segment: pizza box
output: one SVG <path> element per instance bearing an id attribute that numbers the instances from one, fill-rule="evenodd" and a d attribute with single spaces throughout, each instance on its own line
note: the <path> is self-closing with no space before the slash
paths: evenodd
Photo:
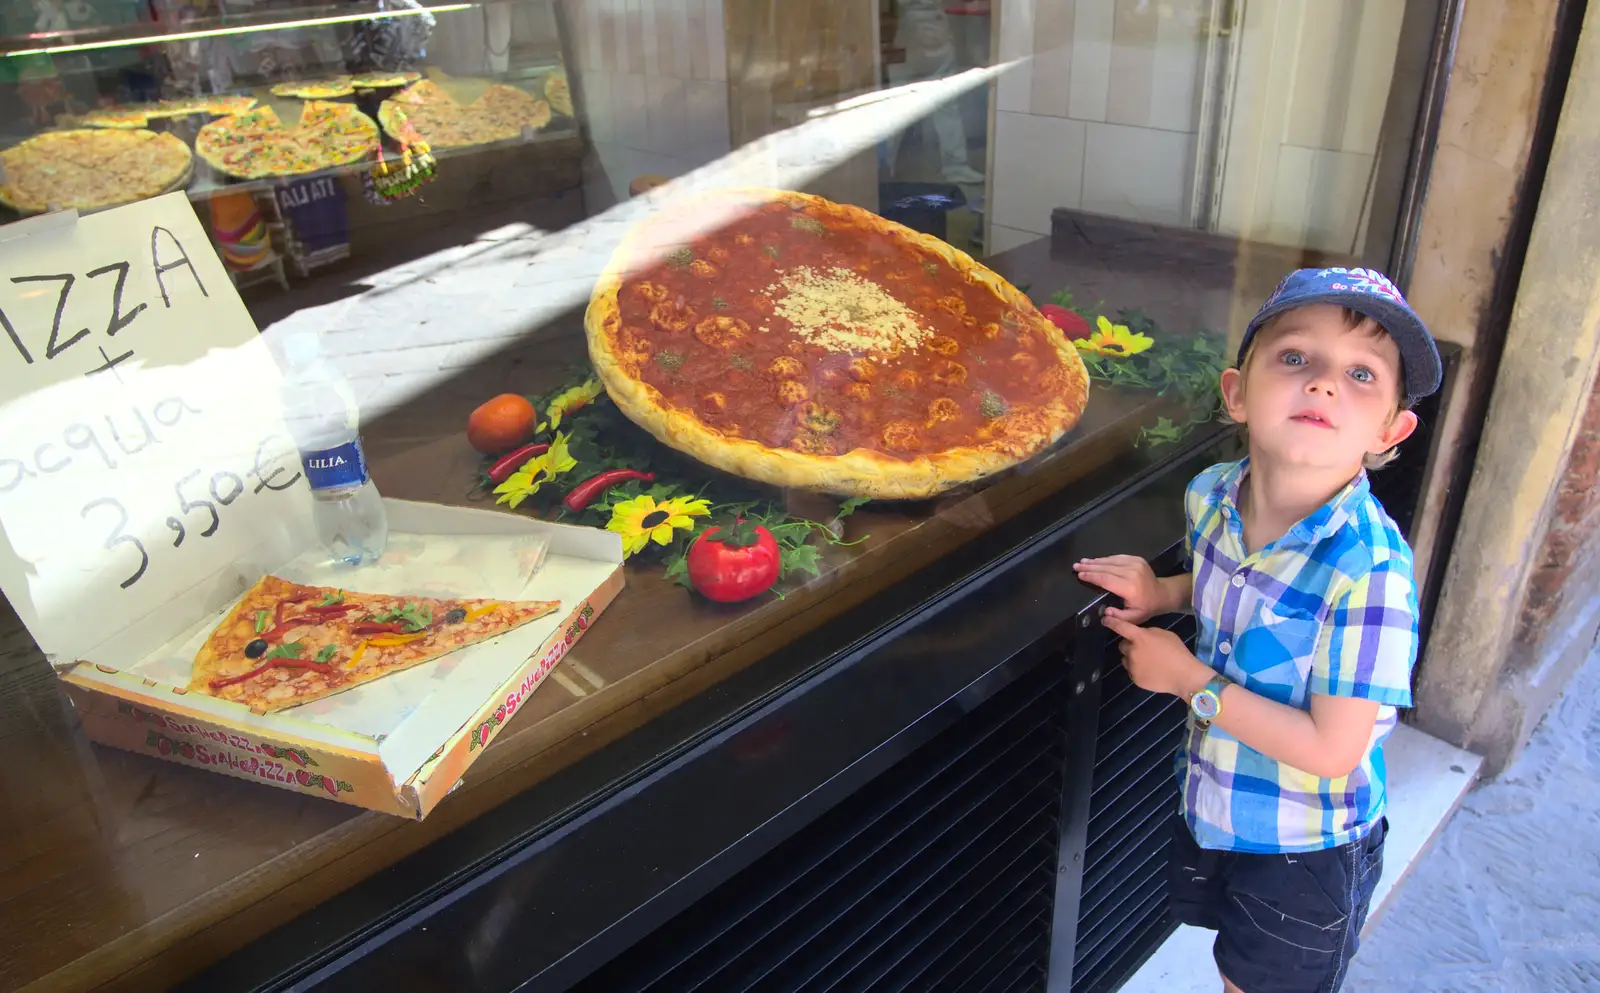
<path id="1" fill-rule="evenodd" d="M 256 714 L 243 704 L 186 691 L 193 651 L 259 575 L 247 568 L 238 571 L 224 593 L 185 599 L 158 620 L 172 635 L 158 650 L 116 666 L 90 660 L 68 666 L 60 673 L 90 738 L 102 744 L 392 814 L 421 819 L 457 784 L 467 769 L 613 599 L 623 584 L 621 539 L 597 529 L 550 523 L 492 511 L 385 500 L 392 534 L 389 549 L 373 568 L 324 572 L 292 562 L 270 572 L 297 581 L 381 593 L 561 601 L 560 610 L 495 638 L 312 703 L 269 714 Z M 535 574 L 524 571 L 530 551 L 539 564 Z M 450 574 L 444 562 L 465 559 Z"/>
<path id="2" fill-rule="evenodd" d="M 105 744 L 232 776 L 417 819 L 433 809 L 623 585 L 621 541 L 615 534 L 476 509 L 387 500 L 390 546 L 377 564 L 332 572 L 315 549 L 312 498 L 278 401 L 280 383 L 268 336 L 258 332 L 186 197 L 177 192 L 86 216 L 67 210 L 0 226 L 0 309 L 6 333 L 0 336 L 0 588 L 61 679 L 90 737 Z M 241 594 L 267 574 L 359 592 L 561 601 L 559 611 L 490 640 L 318 701 L 269 715 L 186 689 L 195 649 Z"/>

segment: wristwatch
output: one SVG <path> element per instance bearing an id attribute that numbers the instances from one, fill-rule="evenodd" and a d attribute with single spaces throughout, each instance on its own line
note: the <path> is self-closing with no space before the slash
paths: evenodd
<path id="1" fill-rule="evenodd" d="M 1196 726 L 1202 729 L 1207 728 L 1222 712 L 1222 693 L 1232 681 L 1219 674 L 1212 677 L 1203 688 L 1192 695 L 1189 701 L 1190 712 Z"/>

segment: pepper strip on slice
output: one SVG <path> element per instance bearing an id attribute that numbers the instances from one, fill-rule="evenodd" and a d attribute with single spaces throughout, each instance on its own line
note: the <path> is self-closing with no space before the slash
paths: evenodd
<path id="1" fill-rule="evenodd" d="M 301 592 L 280 601 L 276 604 L 273 617 L 275 625 L 281 625 L 284 620 L 283 611 L 285 607 L 291 604 L 302 602 L 310 598 L 311 594 L 308 592 Z"/>
<path id="2" fill-rule="evenodd" d="M 333 672 L 333 666 L 308 660 L 281 657 L 272 659 L 245 673 L 229 677 L 220 677 L 212 680 L 209 684 L 211 689 L 216 690 L 254 678 L 273 668 L 279 667 L 302 668 L 328 674 Z"/>
<path id="3" fill-rule="evenodd" d="M 498 608 L 499 604 L 488 604 L 473 609 L 468 612 L 464 618 L 464 622 L 469 622 L 487 614 Z"/>
<path id="4" fill-rule="evenodd" d="M 412 634 L 405 634 L 385 635 L 368 639 L 367 644 L 377 647 L 392 647 L 406 644 L 427 637 L 430 632 L 425 631 Z"/>
<path id="5" fill-rule="evenodd" d="M 407 625 L 403 622 L 387 622 L 363 621 L 353 625 L 352 632 L 356 634 L 402 634 L 407 633 Z"/>

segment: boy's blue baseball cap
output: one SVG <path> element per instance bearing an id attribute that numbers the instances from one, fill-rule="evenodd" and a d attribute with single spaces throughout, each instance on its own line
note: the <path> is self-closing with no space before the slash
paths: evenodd
<path id="1" fill-rule="evenodd" d="M 1372 269 L 1323 268 L 1295 270 L 1284 278 L 1251 320 L 1240 346 L 1237 362 L 1241 365 L 1258 329 L 1273 317 L 1301 306 L 1325 303 L 1347 307 L 1378 322 L 1397 344 L 1401 361 L 1407 404 L 1434 393 L 1442 382 L 1442 366 L 1434 339 L 1395 285 L 1384 274 Z"/>

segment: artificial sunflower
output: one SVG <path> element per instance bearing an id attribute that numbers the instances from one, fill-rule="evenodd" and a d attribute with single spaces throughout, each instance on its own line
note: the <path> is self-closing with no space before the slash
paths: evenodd
<path id="1" fill-rule="evenodd" d="M 597 378 L 591 378 L 583 384 L 569 388 L 556 395 L 549 403 L 546 411 L 548 423 L 539 425 L 538 431 L 553 430 L 559 427 L 563 417 L 589 405 L 603 392 L 603 386 Z"/>
<path id="2" fill-rule="evenodd" d="M 1124 358 L 1141 353 L 1154 345 L 1154 339 L 1141 333 L 1133 333 L 1126 325 L 1114 324 L 1103 315 L 1097 318 L 1097 329 L 1090 338 L 1073 340 L 1074 345 L 1082 351 L 1110 357 Z"/>
<path id="3" fill-rule="evenodd" d="M 622 536 L 625 556 L 631 556 L 644 549 L 651 539 L 663 547 L 672 541 L 676 529 L 693 529 L 693 518 L 711 515 L 709 500 L 683 496 L 675 497 L 659 502 L 647 494 L 617 503 L 612 509 L 612 515 L 606 527 Z"/>
<path id="4" fill-rule="evenodd" d="M 547 451 L 530 459 L 493 491 L 497 496 L 496 504 L 507 504 L 512 508 L 518 507 L 524 500 L 538 492 L 542 485 L 576 466 L 577 462 L 568 451 L 569 436 L 558 433 Z"/>

